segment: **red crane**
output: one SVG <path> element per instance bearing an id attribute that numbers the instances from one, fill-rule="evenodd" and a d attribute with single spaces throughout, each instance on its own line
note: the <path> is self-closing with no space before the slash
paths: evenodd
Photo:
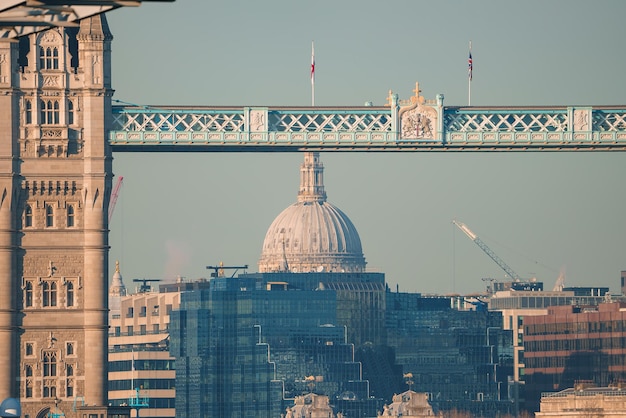
<path id="1" fill-rule="evenodd" d="M 108 220 L 110 223 L 115 208 L 120 188 L 121 188 L 123 182 L 123 178 L 124 177 L 120 176 L 112 192 L 111 197 L 111 198 L 108 210 Z"/>

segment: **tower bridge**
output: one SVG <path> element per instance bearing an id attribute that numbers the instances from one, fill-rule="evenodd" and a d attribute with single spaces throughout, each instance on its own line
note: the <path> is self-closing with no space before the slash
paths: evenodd
<path id="1" fill-rule="evenodd" d="M 139 151 L 195 152 L 210 151 L 372 151 L 626 151 L 626 106 L 466 107 L 443 106 L 443 95 L 438 95 L 435 101 L 427 101 L 417 94 L 406 101 L 400 101 L 397 94 L 389 93 L 388 106 L 378 107 L 359 106 L 351 107 L 169 107 L 112 106 L 113 124 L 108 138 L 114 151 L 126 152 Z"/>
<path id="2" fill-rule="evenodd" d="M 68 418 L 90 415 L 123 417 L 125 412 L 107 404 L 108 267 L 109 263 L 108 210 L 113 188 L 113 152 L 170 151 L 200 152 L 211 151 L 568 151 L 626 151 L 626 106 L 466 107 L 445 106 L 443 94 L 429 101 L 420 96 L 419 85 L 407 101 L 390 92 L 386 106 L 324 107 L 153 107 L 112 105 L 111 64 L 111 35 L 103 12 L 126 5 L 139 5 L 142 1 L 91 0 L 87 1 L 7 0 L 0 7 L 0 289 L 0 398 L 20 398 L 24 415 L 42 417 L 54 410 L 62 411 Z M 83 407 L 72 407 L 78 397 L 85 400 Z"/>

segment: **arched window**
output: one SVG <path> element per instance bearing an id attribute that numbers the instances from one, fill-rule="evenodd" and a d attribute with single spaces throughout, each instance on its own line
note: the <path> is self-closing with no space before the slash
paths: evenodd
<path id="1" fill-rule="evenodd" d="M 66 306 L 70 307 L 75 305 L 74 304 L 74 286 L 72 282 L 67 282 L 66 287 Z"/>
<path id="2" fill-rule="evenodd" d="M 41 100 L 40 103 L 41 111 L 40 109 L 41 117 L 41 124 L 59 124 L 60 118 L 60 109 L 58 100 Z"/>
<path id="3" fill-rule="evenodd" d="M 53 307 L 57 306 L 57 286 L 56 282 L 52 281 L 44 281 L 43 284 L 43 303 L 42 303 L 44 307 Z"/>
<path id="4" fill-rule="evenodd" d="M 43 377 L 50 377 L 57 376 L 57 355 L 55 351 L 45 351 L 43 354 Z"/>
<path id="5" fill-rule="evenodd" d="M 46 70 L 55 69 L 55 70 L 59 68 L 59 51 L 57 47 L 39 47 L 39 60 L 40 68 Z"/>
<path id="6" fill-rule="evenodd" d="M 45 58 L 45 50 L 43 47 L 39 47 L 39 65 L 40 69 L 45 69 L 45 63 L 46 65 Z"/>
<path id="7" fill-rule="evenodd" d="M 59 102 L 60 101 L 57 100 L 53 101 L 53 124 L 59 124 L 60 122 L 60 107 Z"/>
<path id="8" fill-rule="evenodd" d="M 75 225 L 75 214 L 74 205 L 68 205 L 67 208 L 67 227 L 74 227 Z"/>
<path id="9" fill-rule="evenodd" d="M 46 227 L 53 227 L 54 225 L 54 211 L 52 205 L 47 204 L 45 208 L 46 212 Z"/>
<path id="10" fill-rule="evenodd" d="M 32 207 L 29 203 L 25 206 L 24 225 L 26 227 L 32 227 L 33 225 L 33 212 Z"/>
<path id="11" fill-rule="evenodd" d="M 30 399 L 33 395 L 32 388 L 32 382 L 33 370 L 31 365 L 26 365 L 25 368 L 25 397 Z"/>
<path id="12" fill-rule="evenodd" d="M 25 284 L 24 295 L 24 303 L 26 307 L 32 307 L 33 305 L 33 285 L 31 281 L 27 281 Z"/>
<path id="13" fill-rule="evenodd" d="M 28 124 L 32 124 L 32 101 L 30 100 L 25 100 L 24 104 L 25 110 L 25 123 Z"/>
<path id="14" fill-rule="evenodd" d="M 52 54 L 52 69 L 56 69 L 55 70 L 59 69 L 59 51 L 57 47 L 53 47 Z"/>
<path id="15" fill-rule="evenodd" d="M 67 104 L 68 106 L 68 119 L 67 123 L 70 125 L 73 125 L 74 123 L 74 102 L 71 100 L 69 100 Z"/>
<path id="16" fill-rule="evenodd" d="M 71 378 L 74 374 L 73 369 L 73 365 L 67 365 L 66 368 L 66 374 L 67 378 L 66 385 L 66 395 L 67 397 L 71 397 L 74 395 L 73 388 L 74 383 L 72 378 Z"/>

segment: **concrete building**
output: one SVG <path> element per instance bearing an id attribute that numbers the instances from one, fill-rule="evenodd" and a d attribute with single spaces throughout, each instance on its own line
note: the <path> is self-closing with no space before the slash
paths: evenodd
<path id="1" fill-rule="evenodd" d="M 626 380 L 626 303 L 621 302 L 601 303 L 596 306 L 566 306 L 548 307 L 548 315 L 524 317 L 524 349 L 526 393 L 526 409 L 530 411 L 538 411 L 542 392 L 558 391 L 573 387 L 580 380 L 592 381 L 595 385 L 605 387 Z"/>
<path id="2" fill-rule="evenodd" d="M 154 291 L 152 287 L 145 283 L 138 288 L 139 292 L 130 295 L 126 295 L 118 263 L 110 289 L 110 305 L 117 309 L 111 309 L 109 334 L 108 393 L 110 404 L 118 406 L 130 406 L 134 409 L 140 409 L 140 417 L 175 418 L 175 358 L 169 354 L 169 335 L 170 313 L 180 305 L 180 292 L 175 288 L 170 292 Z"/>
<path id="3" fill-rule="evenodd" d="M 551 393 L 543 393 L 541 398 L 540 411 L 535 413 L 535 418 L 546 418 L 550 417 L 567 418 L 597 418 L 622 417 L 626 416 L 626 391 L 619 386 L 609 387 L 588 387 L 576 385 L 577 387 Z"/>

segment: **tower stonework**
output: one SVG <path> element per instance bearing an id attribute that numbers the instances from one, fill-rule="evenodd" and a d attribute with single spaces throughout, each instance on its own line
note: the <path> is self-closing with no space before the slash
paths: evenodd
<path id="1" fill-rule="evenodd" d="M 82 20 L 79 28 L 55 28 L 12 41 L 0 41 L 0 290 L 0 398 L 15 397 L 20 399 L 23 417 L 44 417 L 48 413 L 71 417 L 107 413 L 108 241 L 108 208 L 112 179 L 112 157 L 107 138 L 111 115 L 111 36 L 104 14 Z"/>

